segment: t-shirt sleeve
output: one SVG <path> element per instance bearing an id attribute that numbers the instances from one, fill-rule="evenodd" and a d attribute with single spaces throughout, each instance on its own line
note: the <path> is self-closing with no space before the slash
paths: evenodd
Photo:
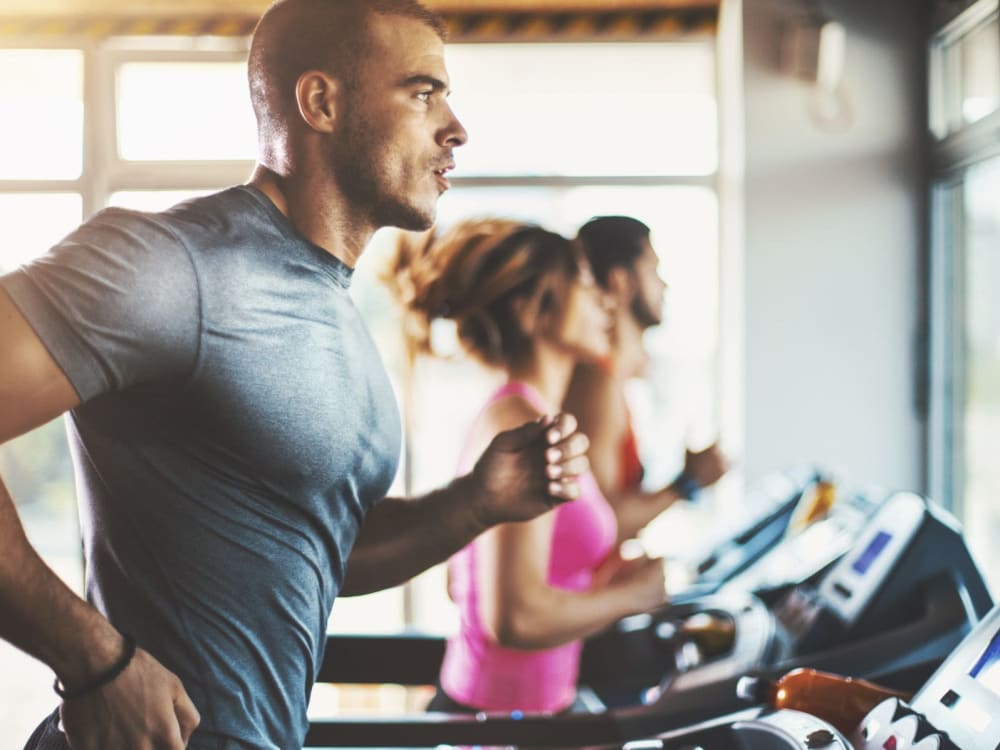
<path id="1" fill-rule="evenodd" d="M 2 286 L 75 388 L 82 401 L 136 384 L 189 376 L 196 363 L 201 330 L 198 278 L 186 248 L 157 215 L 110 209 L 96 215 L 44 255 L 0 279 Z"/>

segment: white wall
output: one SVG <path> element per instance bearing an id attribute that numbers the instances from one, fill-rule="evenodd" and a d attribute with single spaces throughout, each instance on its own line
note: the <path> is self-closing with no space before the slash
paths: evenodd
<path id="1" fill-rule="evenodd" d="M 922 361 L 917 343 L 920 325 L 924 195 L 921 173 L 924 124 L 922 24 L 911 0 L 841 0 L 821 3 L 827 14 L 847 27 L 845 90 L 853 107 L 854 121 L 841 131 L 825 129 L 808 115 L 809 87 L 781 71 L 779 49 L 787 21 L 808 4 L 789 0 L 744 0 L 746 140 L 746 246 L 745 267 L 746 477 L 750 482 L 771 469 L 814 462 L 838 472 L 849 482 L 873 482 L 893 488 L 923 489 L 923 421 L 916 408 L 917 371 Z"/>

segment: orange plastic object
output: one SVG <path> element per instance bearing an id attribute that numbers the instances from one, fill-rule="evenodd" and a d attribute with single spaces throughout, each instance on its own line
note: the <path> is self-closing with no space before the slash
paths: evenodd
<path id="1" fill-rule="evenodd" d="M 894 697 L 906 700 L 911 696 L 865 680 L 846 677 L 811 669 L 800 668 L 789 672 L 776 681 L 759 680 L 754 686 L 754 697 L 760 702 L 764 702 L 776 709 L 793 709 L 809 713 L 828 722 L 846 735 L 854 731 L 871 709 L 887 698 Z"/>

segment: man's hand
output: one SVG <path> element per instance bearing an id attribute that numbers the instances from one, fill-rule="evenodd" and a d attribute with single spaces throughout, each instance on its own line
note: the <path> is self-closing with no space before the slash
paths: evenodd
<path id="1" fill-rule="evenodd" d="M 480 514 L 486 525 L 529 520 L 568 500 L 575 500 L 580 494 L 576 479 L 590 468 L 586 454 L 589 444 L 586 436 L 577 431 L 576 419 L 571 414 L 560 414 L 552 418 L 544 418 L 498 434 L 491 442 L 474 467 L 471 476 L 481 490 Z"/>
<path id="2" fill-rule="evenodd" d="M 584 435 L 576 432 L 576 420 L 567 414 L 542 419 L 496 434 L 470 473 L 462 475 L 445 487 L 418 498 L 385 498 L 371 509 L 351 552 L 341 595 L 360 595 L 397 585 L 447 558 L 465 546 L 481 533 L 497 524 L 530 520 L 558 505 L 579 496 L 576 478 L 590 467 L 586 457 L 588 442 Z"/>
<path id="3" fill-rule="evenodd" d="M 697 483 L 699 487 L 708 487 L 717 481 L 727 472 L 729 467 L 727 459 L 720 449 L 717 442 L 700 452 L 686 451 L 683 474 Z"/>
<path id="4" fill-rule="evenodd" d="M 108 750 L 115 748 L 134 750 L 184 750 L 201 717 L 178 679 L 147 652 L 137 649 L 132 661 L 121 675 L 99 690 L 64 702 L 60 710 L 61 722 L 71 750 Z"/>

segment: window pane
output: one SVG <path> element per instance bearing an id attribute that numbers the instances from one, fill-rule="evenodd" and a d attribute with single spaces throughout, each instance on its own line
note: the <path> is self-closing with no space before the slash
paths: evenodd
<path id="1" fill-rule="evenodd" d="M 3 124 L 3 137 L 0 141 L 0 179 L 73 179 L 80 176 L 82 168 L 83 134 L 83 54 L 77 50 L 0 50 L 0 120 Z"/>
<path id="2" fill-rule="evenodd" d="M 250 107 L 245 64 L 236 62 L 186 63 L 124 63 L 118 71 L 118 146 L 120 155 L 126 160 L 252 160 L 256 152 L 255 120 Z"/>
<path id="3" fill-rule="evenodd" d="M 328 625 L 328 632 L 373 634 L 398 632 L 404 627 L 403 608 L 403 595 L 401 586 L 362 596 L 337 598 Z"/>
<path id="4" fill-rule="evenodd" d="M 1000 29 L 995 0 L 982 0 L 974 4 L 954 22 L 935 36 L 930 45 L 930 110 L 931 128 L 937 138 L 942 138 L 997 111 L 1000 106 Z"/>
<path id="5" fill-rule="evenodd" d="M 991 21 L 977 28 L 962 40 L 962 61 L 961 66 L 962 92 L 961 113 L 964 123 L 972 123 L 984 117 L 997 109 L 1000 104 L 1000 31 L 996 15 Z"/>
<path id="6" fill-rule="evenodd" d="M 452 106 L 470 134 L 469 143 L 457 152 L 458 175 L 700 175 L 714 172 L 717 165 L 717 137 L 713 47 L 707 43 L 666 44 L 555 44 L 451 45 L 447 53 L 453 91 Z"/>
<path id="7" fill-rule="evenodd" d="M 1000 464 L 996 459 L 997 437 L 1000 433 L 1000 300 L 995 293 L 996 280 L 1000 278 L 1000 208 L 995 199 L 1000 192 L 1000 158 L 969 169 L 965 182 L 966 332 L 966 398 L 964 419 L 965 487 L 963 523 L 973 549 L 996 590 L 1000 583 L 1000 552 L 995 541 L 1000 531 Z"/>
<path id="8" fill-rule="evenodd" d="M 4 241 L 0 249 L 0 273 L 6 272 L 43 253 L 77 226 L 81 222 L 82 204 L 79 194 L 22 194 L 0 193 L 0 224 L 4 232 Z"/>

